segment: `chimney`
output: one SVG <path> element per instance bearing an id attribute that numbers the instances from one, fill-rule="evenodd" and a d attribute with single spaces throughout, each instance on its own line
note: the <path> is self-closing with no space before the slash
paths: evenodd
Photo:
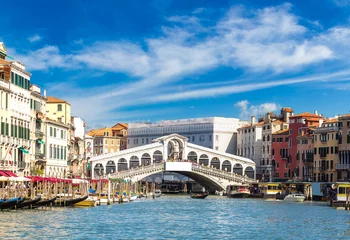
<path id="1" fill-rule="evenodd" d="M 314 114 L 317 115 L 318 115 L 318 114 L 317 110 L 314 110 Z"/>
<path id="2" fill-rule="evenodd" d="M 254 125 L 255 123 L 255 116 L 251 116 L 251 125 Z"/>
<path id="3" fill-rule="evenodd" d="M 44 97 L 46 97 L 46 90 L 45 88 L 43 95 L 44 93 Z"/>

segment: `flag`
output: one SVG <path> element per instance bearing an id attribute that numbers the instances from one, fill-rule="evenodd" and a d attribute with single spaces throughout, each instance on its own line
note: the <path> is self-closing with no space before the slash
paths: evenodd
<path id="1" fill-rule="evenodd" d="M 9 153 L 10 157 L 9 163 L 12 167 L 12 149 L 10 149 L 8 155 Z"/>

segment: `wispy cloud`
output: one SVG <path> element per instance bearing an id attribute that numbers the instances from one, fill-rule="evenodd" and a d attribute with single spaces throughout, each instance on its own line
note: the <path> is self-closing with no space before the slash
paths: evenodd
<path id="1" fill-rule="evenodd" d="M 350 5 L 350 0 L 334 0 L 332 1 L 336 4 L 335 5 L 342 7 Z"/>
<path id="2" fill-rule="evenodd" d="M 31 43 L 41 41 L 42 39 L 42 37 L 37 34 L 34 35 L 27 38 Z"/>
<path id="3" fill-rule="evenodd" d="M 290 77 L 309 67 L 326 61 L 330 63 L 335 61 L 348 62 L 349 56 L 347 45 L 350 39 L 350 28 L 342 27 L 334 27 L 323 32 L 313 31 L 312 27 L 320 27 L 313 24 L 305 26 L 300 23 L 300 18 L 291 12 L 292 4 L 284 4 L 279 6 L 256 9 L 246 9 L 241 6 L 231 8 L 217 21 L 206 20 L 206 25 L 202 24 L 203 20 L 196 15 L 166 17 L 170 24 L 162 27 L 163 34 L 159 37 L 149 38 L 140 43 L 125 41 L 103 41 L 87 44 L 79 41 L 79 49 L 68 53 L 61 53 L 57 46 L 44 46 L 43 48 L 17 55 L 17 58 L 27 64 L 29 70 L 46 70 L 51 68 L 74 69 L 85 69 L 128 74 L 134 81 L 123 83 L 112 79 L 109 85 L 92 89 L 75 85 L 74 92 L 69 90 L 65 84 L 56 86 L 55 92 L 59 92 L 73 104 L 73 113 L 91 121 L 99 121 L 102 115 L 105 119 L 115 119 L 121 107 L 219 96 L 244 92 L 284 85 L 315 81 L 332 81 L 334 77 L 346 79 L 350 76 L 349 72 L 335 70 L 330 74 L 331 65 L 313 72 L 295 77 Z M 247 76 L 245 80 L 238 78 L 219 82 L 190 84 L 185 82 L 186 77 L 203 74 L 219 67 L 241 68 Z M 197 14 L 204 10 L 197 9 L 192 14 Z M 340 56 L 339 52 L 347 53 Z"/>
<path id="4" fill-rule="evenodd" d="M 275 112 L 281 108 L 281 106 L 279 104 L 270 102 L 259 104 L 261 105 L 250 105 L 249 101 L 248 100 L 244 100 L 237 102 L 234 106 L 240 110 L 239 118 L 246 120 L 250 118 L 252 116 L 258 117 L 268 112 Z"/>

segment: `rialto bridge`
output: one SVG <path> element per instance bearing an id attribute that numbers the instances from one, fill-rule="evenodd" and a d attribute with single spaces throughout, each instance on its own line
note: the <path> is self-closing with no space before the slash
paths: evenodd
<path id="1" fill-rule="evenodd" d="M 189 177 L 205 187 L 209 190 L 225 190 L 227 185 L 255 182 L 256 169 L 255 164 L 252 160 L 231 154 L 219 152 L 212 149 L 189 143 L 187 138 L 178 134 L 173 134 L 161 137 L 153 140 L 151 144 L 124 150 L 119 152 L 100 155 L 90 159 L 92 170 L 92 178 L 102 177 L 119 178 L 129 178 L 133 181 L 138 181 L 151 175 L 165 171 L 180 173 Z"/>

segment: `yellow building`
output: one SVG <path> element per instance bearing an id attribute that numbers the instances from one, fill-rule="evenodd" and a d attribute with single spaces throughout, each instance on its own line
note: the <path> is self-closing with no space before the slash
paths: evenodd
<path id="1" fill-rule="evenodd" d="M 337 181 L 337 174 L 336 165 L 337 167 L 339 157 L 338 152 L 339 130 L 339 126 L 338 119 L 336 118 L 334 119 L 329 119 L 322 123 L 321 127 L 315 128 L 314 133 L 314 151 L 313 180 L 316 182 L 333 182 Z"/>
<path id="2" fill-rule="evenodd" d="M 88 134 L 90 136 L 94 137 L 94 148 L 93 152 L 95 156 L 97 155 L 116 152 L 120 151 L 121 144 L 121 140 L 124 138 L 113 134 L 113 128 L 102 128 L 100 129 L 91 130 Z"/>
<path id="3" fill-rule="evenodd" d="M 46 110 L 46 116 L 49 118 L 64 124 L 67 125 L 71 124 L 71 107 L 70 103 L 64 100 L 55 97 L 49 96 L 47 97 Z"/>

